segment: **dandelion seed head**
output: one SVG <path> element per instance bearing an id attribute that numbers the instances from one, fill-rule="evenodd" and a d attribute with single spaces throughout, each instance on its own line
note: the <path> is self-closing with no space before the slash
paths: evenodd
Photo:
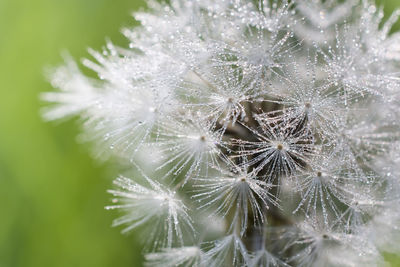
<path id="1" fill-rule="evenodd" d="M 50 81 L 57 91 L 42 94 L 42 99 L 50 103 L 43 113 L 47 121 L 79 116 L 83 124 L 82 140 L 93 141 L 99 154 L 114 157 L 126 168 L 130 166 L 140 175 L 134 175 L 135 181 L 122 176 L 116 179 L 109 208 L 120 211 L 124 214 L 113 222 L 115 226 L 124 225 L 124 232 L 141 228 L 151 252 L 145 255 L 146 266 L 377 266 L 383 262 L 382 251 L 399 251 L 400 147 L 400 78 L 399 74 L 400 34 L 392 31 L 400 15 L 398 10 L 386 18 L 383 9 L 369 0 L 338 1 L 334 0 L 289 1 L 267 0 L 174 0 L 163 2 L 149 0 L 148 9 L 135 12 L 134 17 L 141 25 L 122 29 L 129 42 L 129 48 L 122 48 L 107 40 L 103 51 L 89 50 L 90 58 L 82 60 L 83 66 L 93 71 L 98 77 L 87 77 L 70 57 L 65 56 L 65 64 L 50 72 Z M 144 174 L 143 167 L 154 173 L 150 177 Z"/>

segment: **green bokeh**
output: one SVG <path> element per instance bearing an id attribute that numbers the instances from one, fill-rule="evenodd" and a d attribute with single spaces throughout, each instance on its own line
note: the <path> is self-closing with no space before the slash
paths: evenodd
<path id="1" fill-rule="evenodd" d="M 75 137 L 79 131 L 77 124 L 72 122 L 60 124 L 42 122 L 39 112 L 41 105 L 38 96 L 40 92 L 52 90 L 43 75 L 45 67 L 61 63 L 60 51 L 67 50 L 77 59 L 87 56 L 86 47 L 100 49 L 106 37 L 122 45 L 127 43 L 119 31 L 122 26 L 134 25 L 134 20 L 130 17 L 131 12 L 144 5 L 142 1 L 128 0 L 0 0 L 0 204 L 0 267 L 19 266 L 23 267 L 38 266 L 86 266 L 141 266 L 141 248 L 133 236 L 124 236 L 119 233 L 120 229 L 110 227 L 114 214 L 103 209 L 110 199 L 106 192 L 115 173 L 96 163 L 89 157 L 89 146 L 77 144 Z"/>
<path id="2" fill-rule="evenodd" d="M 88 145 L 77 144 L 75 137 L 79 131 L 76 123 L 70 122 L 61 124 L 45 123 L 40 118 L 39 110 L 42 105 L 38 99 L 39 93 L 52 90 L 44 78 L 43 71 L 45 67 L 61 63 L 60 51 L 67 50 L 77 59 L 87 56 L 86 47 L 100 49 L 106 36 L 119 45 L 126 45 L 126 41 L 119 32 L 120 27 L 135 24 L 129 13 L 145 5 L 139 0 L 0 0 L 0 262 L 0 267 L 36 267 L 82 266 L 89 267 L 114 266 L 141 266 L 141 246 L 135 240 L 135 235 L 125 236 L 119 234 L 119 229 L 109 227 L 116 214 L 105 211 L 103 207 L 108 203 L 109 197 L 105 191 L 109 188 L 115 172 L 99 164 L 90 158 Z M 398 0 L 386 1 L 388 11 L 400 4 Z M 400 260 L 391 254 L 392 266 L 400 266 Z"/>

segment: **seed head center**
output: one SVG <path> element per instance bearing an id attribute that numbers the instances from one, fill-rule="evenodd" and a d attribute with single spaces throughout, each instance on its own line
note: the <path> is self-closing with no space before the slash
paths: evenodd
<path id="1" fill-rule="evenodd" d="M 283 150 L 284 147 L 283 144 L 278 144 L 277 147 L 278 150 Z"/>

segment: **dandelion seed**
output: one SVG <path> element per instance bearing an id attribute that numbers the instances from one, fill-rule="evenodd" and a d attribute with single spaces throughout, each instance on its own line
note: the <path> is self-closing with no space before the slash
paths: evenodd
<path id="1" fill-rule="evenodd" d="M 191 178 L 197 176 L 204 172 L 204 175 L 208 176 L 208 167 L 211 165 L 218 165 L 218 158 L 220 154 L 220 147 L 222 146 L 221 137 L 221 133 L 213 130 L 213 126 L 206 121 L 203 121 L 204 116 L 189 116 L 185 115 L 184 117 L 180 116 L 167 122 L 163 122 L 160 126 L 160 133 L 154 145 L 160 147 L 161 152 L 163 152 L 168 156 L 158 168 L 160 170 L 164 170 L 172 165 L 174 166 L 164 174 L 165 178 L 172 174 L 175 176 L 182 172 L 186 172 L 183 185 Z"/>
<path id="2" fill-rule="evenodd" d="M 240 232 L 242 236 L 248 227 L 249 215 L 253 215 L 253 220 L 256 225 L 261 225 L 265 220 L 265 213 L 271 204 L 277 206 L 278 204 L 274 196 L 269 191 L 272 185 L 257 179 L 257 174 L 254 172 L 247 173 L 246 168 L 235 168 L 231 171 L 226 171 L 221 168 L 220 171 L 222 176 L 213 178 L 209 177 L 205 178 L 196 178 L 197 184 L 195 185 L 196 193 L 193 198 L 198 199 L 204 204 L 199 208 L 213 208 L 213 213 L 225 217 L 232 211 L 234 218 L 230 227 L 231 231 L 238 222 L 240 222 Z"/>
<path id="3" fill-rule="evenodd" d="M 281 105 L 284 109 L 271 111 L 266 114 L 274 118 L 278 121 L 292 121 L 299 124 L 306 123 L 310 128 L 313 133 L 318 134 L 320 138 L 324 138 L 336 132 L 338 127 L 344 123 L 341 120 L 345 115 L 349 108 L 349 104 L 353 96 L 344 94 L 338 88 L 334 88 L 332 80 L 327 79 L 321 83 L 317 78 L 317 58 L 308 56 L 305 67 L 306 71 L 304 79 L 300 71 L 301 67 L 295 62 L 291 64 L 292 72 L 286 72 L 279 80 L 284 86 L 273 88 L 270 94 L 273 98 L 272 102 Z"/>
<path id="4" fill-rule="evenodd" d="M 329 43 L 333 40 L 332 36 L 334 36 L 334 27 L 341 24 L 351 16 L 351 12 L 358 2 L 357 0 L 346 1 L 342 3 L 338 3 L 338 1 L 326 1 L 317 0 L 313 1 L 295 1 L 296 5 L 296 10 L 298 10 L 299 15 L 297 16 L 304 18 L 305 22 L 303 23 L 297 23 L 294 25 L 296 34 L 307 43 L 311 45 L 315 43 L 322 45 Z"/>
<path id="5" fill-rule="evenodd" d="M 288 260 L 299 266 L 338 266 L 334 264 L 343 264 L 343 266 L 353 266 L 359 262 L 366 264 L 372 264 L 369 266 L 375 266 L 376 262 L 379 262 L 379 257 L 373 258 L 377 255 L 377 251 L 365 236 L 356 236 L 333 230 L 331 226 L 327 226 L 324 224 L 314 220 L 312 221 L 306 221 L 306 223 L 299 225 L 297 230 L 288 231 L 286 237 L 292 240 L 288 244 L 288 248 L 294 248 L 298 246 L 302 248 L 299 252 Z M 349 258 L 343 258 L 344 255 Z"/>
<path id="6" fill-rule="evenodd" d="M 310 171 L 301 172 L 293 177 L 297 188 L 301 195 L 301 199 L 297 207 L 292 213 L 296 213 L 304 207 L 304 211 L 306 215 L 315 218 L 322 212 L 323 216 L 323 220 L 326 225 L 329 225 L 329 214 L 331 214 L 339 221 L 345 212 L 339 208 L 341 204 L 349 205 L 352 199 L 358 197 L 358 193 L 363 184 L 369 183 L 369 177 L 364 177 L 353 169 L 347 167 L 345 159 L 337 158 L 333 155 L 324 155 L 312 162 Z"/>
<path id="7" fill-rule="evenodd" d="M 267 267 L 286 267 L 290 266 L 278 258 L 267 251 L 265 250 L 258 250 L 252 257 L 248 265 L 250 267 L 264 266 Z"/>
<path id="8" fill-rule="evenodd" d="M 248 254 L 246 249 L 239 236 L 233 234 L 227 236 L 222 239 L 215 242 L 214 247 L 206 252 L 206 259 L 204 262 L 204 266 L 211 266 L 213 267 L 229 265 L 238 266 L 246 266 L 248 259 Z"/>
<path id="9" fill-rule="evenodd" d="M 214 68 L 202 73 L 195 72 L 193 75 L 194 79 L 186 81 L 180 89 L 187 100 L 195 99 L 197 102 L 187 102 L 186 107 L 191 108 L 199 107 L 210 119 L 213 125 L 221 124 L 223 129 L 227 128 L 228 124 L 234 124 L 238 119 L 242 119 L 246 116 L 245 106 L 245 102 L 250 102 L 259 96 L 257 83 L 245 74 L 229 67 L 223 67 L 219 68 Z M 189 86 L 190 90 L 186 90 Z"/>
<path id="10" fill-rule="evenodd" d="M 282 249 L 277 245 L 278 241 L 273 238 L 277 238 L 281 240 L 282 236 L 280 232 L 281 229 L 277 229 L 264 227 L 260 232 L 262 232 L 262 237 L 256 236 L 260 238 L 260 244 L 258 249 L 254 252 L 250 254 L 250 260 L 248 264 L 249 267 L 265 266 L 266 267 L 287 267 L 289 266 L 284 260 L 280 258 L 281 255 L 277 253 L 275 254 L 271 252 L 270 248 L 280 252 L 284 254 L 284 251 L 279 251 Z"/>
<path id="11" fill-rule="evenodd" d="M 53 120 L 78 115 L 85 113 L 95 105 L 96 105 L 100 92 L 99 92 L 95 81 L 84 76 L 79 70 L 77 64 L 73 61 L 69 55 L 64 55 L 66 65 L 58 68 L 52 73 L 52 85 L 60 90 L 60 92 L 47 92 L 42 95 L 42 99 L 55 104 L 50 108 L 46 108 L 44 111 L 44 117 L 49 120 Z"/>
<path id="12" fill-rule="evenodd" d="M 145 176 L 144 177 L 149 186 L 143 186 L 127 178 L 121 177 L 117 178 L 114 183 L 122 189 L 118 190 L 109 190 L 109 193 L 116 197 L 115 202 L 117 204 L 106 207 L 108 209 L 117 209 L 122 210 L 127 214 L 114 221 L 113 226 L 126 225 L 128 226 L 121 232 L 126 233 L 140 226 L 145 226 L 151 231 L 147 239 L 152 248 L 166 247 L 171 248 L 176 242 L 182 246 L 184 243 L 184 231 L 194 232 L 191 219 L 187 213 L 188 209 L 181 200 L 176 197 L 175 192 L 165 189 L 158 183 Z"/>
<path id="13" fill-rule="evenodd" d="M 280 175 L 288 176 L 302 168 L 304 164 L 309 160 L 306 158 L 312 154 L 312 147 L 311 143 L 312 138 L 307 129 L 298 129 L 297 123 L 292 124 L 285 121 L 277 123 L 272 120 L 267 116 L 262 115 L 255 118 L 260 123 L 260 132 L 252 129 L 249 129 L 257 139 L 257 141 L 234 140 L 234 144 L 238 145 L 243 149 L 240 153 L 241 156 L 254 156 L 248 163 L 250 165 L 256 165 L 256 171 L 264 170 L 267 181 L 272 181 L 276 178 L 280 179 Z"/>
<path id="14" fill-rule="evenodd" d="M 202 261 L 204 254 L 199 247 L 183 247 L 179 248 L 164 249 L 162 252 L 150 253 L 145 255 L 146 262 L 144 266 L 153 267 L 173 267 L 177 266 L 192 267 L 199 267 Z"/>
<path id="15" fill-rule="evenodd" d="M 393 75 L 397 74 L 387 74 L 381 70 L 374 68 L 377 60 L 372 53 L 365 53 L 362 43 L 360 35 L 356 33 L 350 37 L 349 28 L 345 27 L 342 34 L 338 28 L 336 30 L 336 43 L 334 47 L 329 47 L 328 51 L 326 52 L 321 51 L 321 55 L 327 63 L 326 70 L 325 70 L 333 81 L 344 88 L 346 94 L 355 97 L 364 97 L 365 94 L 370 94 L 374 96 L 379 96 L 383 97 L 382 89 L 389 90 L 388 88 L 395 86 L 398 87 L 398 78 Z"/>

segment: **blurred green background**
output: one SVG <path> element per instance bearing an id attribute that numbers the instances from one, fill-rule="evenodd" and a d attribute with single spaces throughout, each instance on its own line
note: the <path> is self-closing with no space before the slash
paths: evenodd
<path id="1" fill-rule="evenodd" d="M 76 139 L 79 129 L 76 123 L 70 122 L 61 124 L 45 123 L 41 120 L 39 111 L 42 104 L 38 99 L 39 92 L 52 90 L 43 75 L 43 68 L 61 63 L 60 51 L 67 50 L 77 59 L 87 56 L 86 47 L 101 49 L 106 36 L 121 46 L 128 43 L 119 32 L 122 26 L 135 25 L 130 13 L 144 5 L 143 0 L 0 0 L 0 267 L 36 267 L 82 266 L 89 267 L 114 266 L 141 266 L 141 248 L 134 235 L 124 236 L 119 233 L 119 229 L 109 227 L 116 214 L 105 211 L 103 207 L 108 203 L 110 197 L 106 193 L 116 172 L 109 167 L 96 163 L 90 158 L 88 145 L 77 144 Z M 396 5 L 400 6 L 400 0 L 386 0 L 387 11 L 391 11 Z M 392 266 L 400 266 L 400 260 L 394 255 L 388 255 Z"/>
<path id="2" fill-rule="evenodd" d="M 44 68 L 62 63 L 60 52 L 67 49 L 76 60 L 87 56 L 86 48 L 91 47 L 100 50 L 106 37 L 124 46 L 127 42 L 119 32 L 122 26 L 135 25 L 130 13 L 145 4 L 137 0 L 0 0 L 0 262 L 1 267 L 19 266 L 23 267 L 94 266 L 141 266 L 141 247 L 135 240 L 135 236 L 124 236 L 119 233 L 120 229 L 109 227 L 116 214 L 103 209 L 109 202 L 109 195 L 105 192 L 111 186 L 111 180 L 116 174 L 110 169 L 95 163 L 89 156 L 89 146 L 77 144 L 76 137 L 79 131 L 78 124 L 73 122 L 59 124 L 42 122 L 39 111 L 42 104 L 38 98 L 40 92 L 52 90 L 44 77 Z"/>

